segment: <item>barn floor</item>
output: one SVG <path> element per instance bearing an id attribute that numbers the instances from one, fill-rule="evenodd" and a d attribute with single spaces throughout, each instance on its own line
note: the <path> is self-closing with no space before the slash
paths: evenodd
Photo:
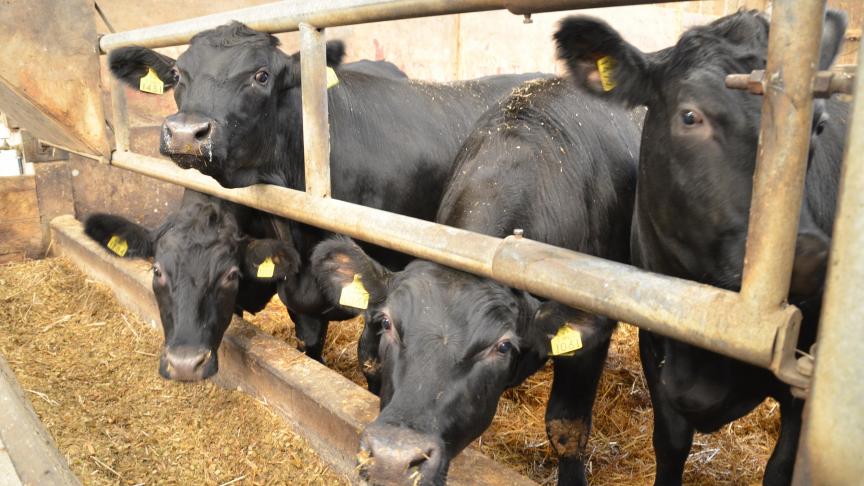
<path id="1" fill-rule="evenodd" d="M 75 472 L 85 484 L 137 484 L 164 483 L 167 477 L 177 484 L 282 484 L 343 484 L 347 481 L 335 473 L 267 407 L 241 392 L 223 390 L 210 382 L 192 387 L 160 379 L 155 366 L 161 340 L 160 331 L 150 328 L 116 303 L 109 289 L 88 279 L 64 259 L 55 258 L 0 266 L 0 353 L 8 360 L 41 419 Z M 635 327 L 621 326 L 615 335 L 594 414 L 594 427 L 589 444 L 589 479 L 594 485 L 649 484 L 653 481 L 653 451 L 650 444 L 651 408 L 638 363 Z M 543 414 L 552 375 L 548 367 L 503 397 L 494 423 L 477 443 L 482 453 L 511 466 L 541 484 L 555 484 L 556 464 L 544 432 Z M 709 485 L 758 483 L 778 430 L 779 414 L 774 402 L 766 402 L 745 418 L 723 428 L 718 434 L 697 435 L 684 479 L 689 484 Z M 356 345 L 362 323 L 358 320 L 332 324 L 325 355 L 328 365 L 357 383 L 366 386 L 356 364 Z M 274 335 L 294 344 L 293 327 L 282 305 L 276 299 L 261 313 L 244 317 Z"/>
<path id="2" fill-rule="evenodd" d="M 654 457 L 651 443 L 652 411 L 638 356 L 637 328 L 627 325 L 620 325 L 613 338 L 593 415 L 593 428 L 589 443 L 589 480 L 592 485 L 651 485 L 654 478 Z M 508 391 L 500 402 L 493 424 L 477 442 L 480 451 L 498 461 L 508 465 L 542 485 L 555 484 L 557 480 L 557 463 L 546 436 L 544 422 L 545 405 L 551 383 L 551 365 L 531 377 L 518 388 Z M 745 417 L 712 434 L 697 434 L 685 472 L 685 483 L 695 485 L 747 485 L 761 483 L 764 467 L 779 431 L 779 410 L 773 400 L 768 400 Z M 331 324 L 324 356 L 327 365 L 365 388 L 365 380 L 357 366 L 356 349 L 363 321 L 355 320 Z M 271 334 L 296 346 L 292 323 L 279 299 L 275 297 L 263 312 L 243 317 Z"/>
<path id="3" fill-rule="evenodd" d="M 346 480 L 336 474 L 270 409 L 242 392 L 223 390 L 210 382 L 190 387 L 160 378 L 156 366 L 162 332 L 150 328 L 116 303 L 109 289 L 88 279 L 64 259 L 51 259 L 0 266 L 0 352 L 8 361 L 36 411 L 72 468 L 85 485 L 182 484 L 347 484 Z"/>

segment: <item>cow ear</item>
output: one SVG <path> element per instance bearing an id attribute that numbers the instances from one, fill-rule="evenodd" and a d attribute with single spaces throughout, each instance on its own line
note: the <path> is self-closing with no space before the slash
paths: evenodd
<path id="1" fill-rule="evenodd" d="M 837 56 L 842 45 L 847 25 L 847 17 L 843 12 L 830 9 L 826 11 L 824 20 L 820 52 L 819 70 L 826 70 L 830 68 Z"/>
<path id="2" fill-rule="evenodd" d="M 85 233 L 92 239 L 118 256 L 129 258 L 151 258 L 154 254 L 154 239 L 149 230 L 122 217 L 114 215 L 97 213 L 87 218 L 84 229 Z"/>
<path id="3" fill-rule="evenodd" d="M 301 85 L 301 76 L 300 59 L 301 53 L 298 51 L 288 57 L 285 73 L 284 89 L 290 89 L 295 88 Z M 326 43 L 325 51 L 326 65 L 332 68 L 338 67 L 342 64 L 345 54 L 345 46 L 343 41 L 339 40 L 333 40 Z"/>
<path id="4" fill-rule="evenodd" d="M 580 310 L 572 308 L 556 302 L 549 301 L 541 304 L 535 313 L 530 328 L 531 339 L 545 350 L 546 355 L 553 357 L 558 356 L 564 356 L 591 351 L 609 339 L 615 327 L 609 325 L 608 319 Z"/>
<path id="5" fill-rule="evenodd" d="M 152 69 L 164 85 L 165 90 L 172 88 L 176 83 L 172 69 L 177 61 L 169 57 L 147 48 L 132 46 L 119 48 L 111 51 L 108 57 L 109 68 L 113 75 L 125 83 L 137 89 L 140 87 L 141 78 L 147 76 L 150 68 Z"/>
<path id="6" fill-rule="evenodd" d="M 795 297 L 809 297 L 818 294 L 822 289 L 826 274 L 830 244 L 830 240 L 819 231 L 802 230 L 798 234 L 796 244 L 796 251 L 790 285 L 790 294 Z"/>
<path id="7" fill-rule="evenodd" d="M 649 62 L 645 54 L 624 40 L 619 33 L 603 21 L 583 16 L 574 16 L 563 20 L 554 36 L 557 46 L 558 57 L 565 62 L 571 75 L 577 83 L 593 94 L 632 106 L 645 105 L 649 99 L 653 90 L 649 67 Z"/>
<path id="8" fill-rule="evenodd" d="M 387 292 L 387 285 L 392 273 L 370 257 L 355 243 L 347 238 L 339 237 L 320 243 L 312 253 L 311 262 L 312 272 L 321 290 L 331 304 L 351 313 L 358 314 L 368 307 L 370 303 L 379 303 L 385 300 Z"/>
<path id="9" fill-rule="evenodd" d="M 326 64 L 330 67 L 337 67 L 342 64 L 345 54 L 345 46 L 343 41 L 339 40 L 335 40 L 326 42 Z"/>
<path id="10" fill-rule="evenodd" d="M 298 252 L 289 242 L 275 239 L 255 239 L 247 242 L 243 250 L 243 271 L 245 277 L 265 282 L 272 282 L 292 277 L 299 271 L 300 259 Z"/>

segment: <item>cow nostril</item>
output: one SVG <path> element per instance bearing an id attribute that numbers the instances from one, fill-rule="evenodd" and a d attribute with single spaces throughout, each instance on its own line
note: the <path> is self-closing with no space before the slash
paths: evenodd
<path id="1" fill-rule="evenodd" d="M 203 141 L 210 136 L 211 128 L 211 122 L 204 122 L 197 125 L 193 128 L 193 135 L 195 139 L 199 141 Z"/>
<path id="2" fill-rule="evenodd" d="M 430 452 L 420 452 L 419 455 L 409 462 L 407 470 L 411 470 L 413 468 L 417 468 L 419 469 L 422 465 L 424 463 L 430 459 Z"/>
<path id="3" fill-rule="evenodd" d="M 196 357 L 192 367 L 194 371 L 198 371 L 201 367 L 207 360 L 210 354 L 209 350 L 208 352 L 196 356 Z"/>

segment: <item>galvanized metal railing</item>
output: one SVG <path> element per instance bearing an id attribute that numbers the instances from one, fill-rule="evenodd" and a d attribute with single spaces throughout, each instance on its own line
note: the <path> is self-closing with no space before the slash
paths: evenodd
<path id="1" fill-rule="evenodd" d="M 499 281 L 563 303 L 615 318 L 773 371 L 781 380 L 800 388 L 809 388 L 810 376 L 796 367 L 795 349 L 801 318 L 799 310 L 786 304 L 804 182 L 812 111 L 813 83 L 818 56 L 825 0 L 776 0 L 771 23 L 758 156 L 741 293 L 660 275 L 514 236 L 501 239 L 330 199 L 329 148 L 324 52 L 325 27 L 405 18 L 504 9 L 519 15 L 558 10 L 652 3 L 648 0 L 463 0 L 332 0 L 323 5 L 317 1 L 279 2 L 157 26 L 102 36 L 98 45 L 103 52 L 126 45 L 160 47 L 185 43 L 196 33 L 237 19 L 258 30 L 274 33 L 300 29 L 306 178 L 306 192 L 266 185 L 227 190 L 198 172 L 182 170 L 166 161 L 129 152 L 127 116 L 122 86 L 112 82 L 116 146 L 110 163 L 133 171 Z M 807 480 L 836 477 L 830 471 L 861 472 L 861 466 L 830 450 L 858 450 L 864 438 L 859 407 L 864 386 L 849 370 L 838 377 L 818 364 L 823 361 L 834 366 L 853 360 L 860 369 L 862 347 L 864 326 L 852 326 L 864 312 L 864 300 L 853 294 L 861 287 L 864 268 L 854 259 L 861 256 L 862 194 L 864 102 L 858 95 L 847 150 L 843 197 L 834 238 L 828 293 L 813 396 L 807 424 L 814 437 L 834 437 L 832 446 L 802 447 L 801 470 L 807 469 Z M 829 400 L 842 394 L 848 422 L 855 425 L 840 439 L 829 434 L 838 427 L 819 420 L 830 414 Z M 862 75 L 860 65 L 856 83 L 861 94 Z"/>

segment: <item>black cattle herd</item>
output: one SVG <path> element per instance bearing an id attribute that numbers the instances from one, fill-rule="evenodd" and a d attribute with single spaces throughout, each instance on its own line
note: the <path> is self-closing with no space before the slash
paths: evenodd
<path id="1" fill-rule="evenodd" d="M 445 84 L 413 81 L 391 63 L 366 61 L 343 64 L 344 46 L 338 41 L 328 43 L 332 197 L 501 238 L 521 227 L 527 238 L 731 290 L 739 290 L 757 145 L 761 98 L 724 88 L 725 75 L 765 68 L 769 21 L 758 11 L 742 11 L 686 31 L 674 46 L 651 53 L 640 52 L 603 21 L 581 16 L 564 19 L 554 37 L 558 54 L 569 69 L 565 78 L 540 74 L 502 75 Z M 86 220 L 86 234 L 122 256 L 153 260 L 153 285 L 166 339 L 158 370 L 167 379 L 194 381 L 211 377 L 218 369 L 217 350 L 234 313 L 259 312 L 276 293 L 287 307 L 303 351 L 320 361 L 328 322 L 363 315 L 365 325 L 357 352 L 369 389 L 381 397 L 380 416 L 361 434 L 359 475 L 373 484 L 445 484 L 450 461 L 489 426 L 501 395 L 553 359 L 554 377 L 546 414 L 548 438 L 559 457 L 559 484 L 587 484 L 584 462 L 594 399 L 615 322 L 488 280 L 188 190 L 178 210 L 156 229 L 147 229 L 116 215 L 96 214 Z M 181 167 L 198 169 L 228 188 L 267 183 L 303 190 L 304 176 L 299 55 L 284 55 L 277 39 L 236 22 L 198 34 L 177 61 L 141 46 L 112 50 L 108 61 L 113 75 L 137 88 L 141 78 L 153 72 L 174 95 L 179 111 L 164 121 L 159 151 Z M 680 484 L 695 431 L 711 432 L 749 412 L 768 395 L 781 404 L 781 433 L 765 471 L 764 484 L 790 484 L 804 404 L 769 372 L 656 334 L 640 331 L 640 355 L 653 406 L 657 485 Z M 814 343 L 835 206 L 847 112 L 845 104 L 832 99 L 815 103 L 809 164 L 789 300 L 805 311 L 799 350 Z M 826 13 L 819 69 L 829 68 L 839 49 L 847 23 L 843 13 Z"/>

